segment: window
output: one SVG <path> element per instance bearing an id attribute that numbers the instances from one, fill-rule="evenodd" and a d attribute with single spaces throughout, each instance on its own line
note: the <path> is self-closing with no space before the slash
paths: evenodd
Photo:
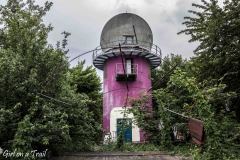
<path id="1" fill-rule="evenodd" d="M 128 35 L 129 36 L 125 36 L 125 44 L 133 44 L 134 42 L 134 36 Z"/>
<path id="2" fill-rule="evenodd" d="M 132 74 L 132 59 L 126 59 L 126 74 Z"/>

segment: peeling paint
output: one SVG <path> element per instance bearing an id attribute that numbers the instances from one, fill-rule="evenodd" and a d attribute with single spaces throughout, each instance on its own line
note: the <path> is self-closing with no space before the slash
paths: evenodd
<path id="1" fill-rule="evenodd" d="M 103 72 L 107 72 L 107 76 L 104 80 L 104 92 L 110 92 L 103 95 L 103 127 L 105 131 L 109 132 L 110 130 L 110 114 L 112 110 L 113 109 L 117 107 L 123 107 L 125 103 L 127 92 L 126 86 L 125 82 L 122 82 L 116 81 L 115 74 L 115 69 L 116 64 L 121 63 L 121 57 L 120 56 L 116 57 L 110 58 L 106 61 L 105 66 L 105 71 Z M 150 70 L 150 65 L 148 61 L 144 58 L 136 56 L 133 56 L 133 62 L 138 65 L 140 70 L 139 70 L 135 81 L 131 82 L 128 82 L 129 90 L 129 99 L 134 98 L 138 98 L 142 93 L 147 91 L 151 87 Z M 144 141 L 143 131 L 141 129 L 140 132 L 140 141 Z"/>

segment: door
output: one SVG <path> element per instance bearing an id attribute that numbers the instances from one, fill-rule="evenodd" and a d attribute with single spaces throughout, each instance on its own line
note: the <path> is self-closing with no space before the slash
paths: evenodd
<path id="1" fill-rule="evenodd" d="M 132 74 L 132 60 L 130 59 L 126 59 L 126 74 Z"/>
<path id="2" fill-rule="evenodd" d="M 132 142 L 132 120 L 129 118 L 120 118 L 122 119 L 117 119 L 117 136 L 119 136 L 121 129 L 123 129 L 124 139 L 126 142 Z"/>

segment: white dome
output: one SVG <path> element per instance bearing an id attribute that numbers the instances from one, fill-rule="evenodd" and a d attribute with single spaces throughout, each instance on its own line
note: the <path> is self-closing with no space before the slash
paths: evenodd
<path id="1" fill-rule="evenodd" d="M 126 37 L 127 36 L 132 36 L 134 40 L 134 42 L 137 42 L 139 46 L 148 44 L 149 48 L 153 42 L 153 35 L 151 29 L 145 20 L 137 15 L 130 13 L 123 13 L 115 16 L 108 21 L 105 25 L 102 31 L 100 44 L 102 48 L 105 48 L 112 44 L 117 45 L 119 44 L 117 43 L 124 42 Z"/>
<path id="2" fill-rule="evenodd" d="M 123 53 L 127 56 L 138 56 L 142 57 L 146 59 L 150 62 L 152 68 L 158 67 L 161 63 L 161 50 L 158 46 L 153 44 L 153 35 L 151 29 L 145 20 L 137 15 L 130 13 L 124 13 L 117 15 L 110 19 L 105 25 L 102 31 L 101 36 L 100 46 L 96 48 L 96 50 L 93 54 L 93 63 L 96 68 L 103 70 L 104 68 L 104 64 L 109 58 L 119 56 Z M 121 46 L 120 48 L 119 43 Z"/>

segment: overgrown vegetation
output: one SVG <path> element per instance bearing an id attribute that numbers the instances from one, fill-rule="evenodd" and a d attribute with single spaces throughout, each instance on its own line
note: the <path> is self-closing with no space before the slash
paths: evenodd
<path id="1" fill-rule="evenodd" d="M 33 0 L 9 0 L 6 5 L 0 7 L 0 22 L 1 26 L 0 33 L 0 148 L 25 152 L 33 150 L 43 151 L 48 148 L 54 154 L 64 151 L 87 151 L 91 150 L 102 151 L 114 151 L 119 148 L 123 151 L 154 151 L 165 150 L 192 156 L 196 159 L 240 159 L 240 72 L 240 0 L 225 0 L 223 7 L 219 6 L 218 1 L 214 0 L 207 1 L 203 0 L 201 4 L 193 4 L 196 10 L 189 10 L 192 16 L 184 18 L 186 29 L 179 33 L 191 36 L 190 42 L 198 41 L 199 45 L 195 52 L 195 57 L 189 60 L 185 60 L 179 55 L 171 55 L 164 58 L 162 66 L 158 69 L 152 71 L 152 97 L 147 94 L 138 100 L 134 100 L 130 111 L 135 115 L 136 123 L 147 132 L 150 144 L 135 144 L 123 143 L 120 136 L 118 145 L 114 143 L 94 148 L 102 139 L 101 132 L 101 125 L 102 106 L 100 80 L 93 67 L 85 67 L 83 61 L 75 67 L 70 69 L 67 59 L 67 38 L 70 34 L 63 31 L 63 42 L 57 42 L 56 47 L 48 44 L 47 39 L 49 33 L 54 28 L 50 25 L 45 25 L 42 20 L 53 4 L 47 1 L 43 7 L 37 6 Z M 170 109 L 189 117 L 200 119 L 204 123 L 205 135 L 205 141 L 203 147 L 197 147 L 188 142 L 175 145 L 172 128 L 177 123 L 184 124 L 188 120 L 165 110 Z M 149 100 L 153 100 L 153 111 L 149 109 Z"/>
<path id="2" fill-rule="evenodd" d="M 0 35 L 0 145 L 2 149 L 11 151 L 28 152 L 34 150 L 43 151 L 47 149 L 53 153 L 57 153 L 61 151 L 78 151 L 89 150 L 93 145 L 99 141 L 101 114 L 100 85 L 100 81 L 94 69 L 90 67 L 83 69 L 83 62 L 76 67 L 70 70 L 67 60 L 67 37 L 71 34 L 63 32 L 64 38 L 62 42 L 57 42 L 56 48 L 48 44 L 47 41 L 48 33 L 54 28 L 50 25 L 46 26 L 42 20 L 52 6 L 52 2 L 46 2 L 43 7 L 36 5 L 33 0 L 24 1 L 22 0 L 9 0 L 6 5 L 0 7 L 0 20 L 1 24 Z M 81 88 L 83 83 L 87 83 L 91 88 Z"/>
<path id="3" fill-rule="evenodd" d="M 192 10 L 188 11 L 194 15 L 190 17 L 185 17 L 185 23 L 186 29 L 180 32 L 191 36 L 190 42 L 195 41 L 200 43 L 199 47 L 195 50 L 195 57 L 187 61 L 183 60 L 178 56 L 171 55 L 171 58 L 167 57 L 163 60 L 163 64 L 160 69 L 153 72 L 153 85 L 153 100 L 154 104 L 152 112 L 145 110 L 149 98 L 146 94 L 142 99 L 133 102 L 133 108 L 131 111 L 135 114 L 138 125 L 150 133 L 149 138 L 151 142 L 156 143 L 166 149 L 172 148 L 174 151 L 177 147 L 173 145 L 172 130 L 173 125 L 180 122 L 186 122 L 185 118 L 167 111 L 166 109 L 170 109 L 184 115 L 202 120 L 204 124 L 205 134 L 205 141 L 203 146 L 196 148 L 187 144 L 190 148 L 192 155 L 195 159 L 239 159 L 240 152 L 240 134 L 239 113 L 240 109 L 239 104 L 239 71 L 240 63 L 239 58 L 240 34 L 239 29 L 240 25 L 239 21 L 240 17 L 240 1 L 236 0 L 226 0 L 221 8 L 216 0 L 210 0 L 209 2 L 202 0 L 202 4 L 193 4 L 193 6 L 198 8 L 197 11 Z M 165 76 L 155 76 L 159 73 L 164 73 Z M 179 145 L 177 150 L 182 150 Z M 175 66 L 178 62 L 178 67 L 173 67 Z"/>

